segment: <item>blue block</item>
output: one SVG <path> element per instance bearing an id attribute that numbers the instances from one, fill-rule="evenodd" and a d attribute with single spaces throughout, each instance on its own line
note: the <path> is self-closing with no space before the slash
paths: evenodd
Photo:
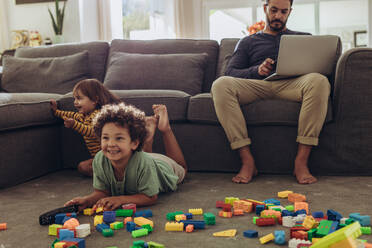
<path id="1" fill-rule="evenodd" d="M 62 240 L 68 238 L 74 238 L 74 231 L 73 231 L 66 229 L 60 229 L 59 232 L 59 239 Z"/>
<path id="2" fill-rule="evenodd" d="M 136 211 L 134 214 L 135 217 L 143 217 L 147 218 L 148 217 L 152 217 L 153 215 L 151 210 L 144 210 L 140 211 Z"/>
<path id="3" fill-rule="evenodd" d="M 256 208 L 256 214 L 259 215 L 260 215 L 260 214 L 264 209 L 265 211 L 265 205 L 257 205 Z"/>
<path id="4" fill-rule="evenodd" d="M 280 213 L 282 213 L 282 217 L 287 216 L 294 216 L 295 214 L 296 213 L 286 210 L 284 210 Z"/>
<path id="5" fill-rule="evenodd" d="M 97 231 L 103 233 L 101 232 L 105 229 L 110 229 L 110 226 L 104 223 L 100 223 L 102 224 L 98 224 L 97 223 L 96 228 Z"/>
<path id="6" fill-rule="evenodd" d="M 185 215 L 187 219 L 192 219 L 193 217 L 192 213 L 187 213 L 183 214 Z"/>
<path id="7" fill-rule="evenodd" d="M 336 231 L 339 224 L 339 222 L 337 221 L 332 221 L 331 227 L 329 233 L 328 234 L 332 233 Z"/>
<path id="8" fill-rule="evenodd" d="M 62 221 L 62 225 L 63 224 L 70 219 L 72 218 L 69 216 L 65 216 Z"/>
<path id="9" fill-rule="evenodd" d="M 116 212 L 114 211 L 104 211 L 103 214 L 103 220 L 104 222 L 109 224 L 115 222 L 116 220 Z"/>
<path id="10" fill-rule="evenodd" d="M 190 224 L 193 225 L 194 225 L 194 229 L 205 229 L 205 221 L 188 220 L 182 220 L 179 222 L 183 222 L 184 224 L 184 228 L 186 228 L 186 226 Z"/>
<path id="11" fill-rule="evenodd" d="M 316 211 L 318 212 L 313 212 L 312 215 L 314 218 L 324 218 L 324 213 L 321 211 Z"/>
<path id="12" fill-rule="evenodd" d="M 133 232 L 131 231 L 135 230 L 136 226 L 137 225 L 133 222 L 128 221 L 126 225 L 126 230 L 129 232 Z"/>
<path id="13" fill-rule="evenodd" d="M 63 219 L 65 218 L 66 214 L 64 213 L 58 213 L 60 214 L 56 214 L 55 217 L 55 224 L 63 224 Z"/>
<path id="14" fill-rule="evenodd" d="M 252 238 L 258 237 L 258 232 L 255 230 L 247 230 L 243 232 L 243 234 L 245 237 Z"/>
<path id="15" fill-rule="evenodd" d="M 358 213 L 352 213 L 349 215 L 349 219 L 350 218 L 354 220 L 359 222 L 361 226 L 369 226 L 371 225 L 370 216 L 367 215 L 363 216 L 362 216 Z"/>
<path id="16" fill-rule="evenodd" d="M 268 199 L 267 199 L 263 201 L 265 204 L 273 204 L 278 206 L 279 204 L 280 206 L 280 201 L 276 199 L 272 198 Z"/>
<path id="17" fill-rule="evenodd" d="M 85 248 L 85 240 L 80 238 L 68 238 L 67 239 L 59 240 L 61 241 L 65 241 L 76 242 L 78 243 L 78 247 L 81 248 Z"/>
<path id="18" fill-rule="evenodd" d="M 282 245 L 286 243 L 285 236 L 285 231 L 281 230 L 276 230 L 275 232 L 274 230 L 274 235 L 275 237 L 274 242 L 279 245 Z"/>
<path id="19" fill-rule="evenodd" d="M 327 210 L 327 216 L 328 220 L 336 221 L 340 221 L 342 219 L 342 215 L 336 211 L 332 210 Z"/>
<path id="20" fill-rule="evenodd" d="M 302 209 L 298 210 L 294 213 L 294 217 L 295 216 L 302 214 L 306 214 L 305 215 L 307 214 L 306 210 Z"/>

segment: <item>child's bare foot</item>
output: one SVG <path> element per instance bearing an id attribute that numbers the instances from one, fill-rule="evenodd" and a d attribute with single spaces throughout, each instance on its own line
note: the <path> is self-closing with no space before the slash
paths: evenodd
<path id="1" fill-rule="evenodd" d="M 309 184 L 316 183 L 317 181 L 317 180 L 310 172 L 307 165 L 307 161 L 303 161 L 299 159 L 296 159 L 295 164 L 294 174 L 299 184 Z"/>
<path id="2" fill-rule="evenodd" d="M 158 121 L 158 119 L 154 116 L 149 116 L 145 118 L 147 135 L 146 136 L 145 141 L 144 139 L 143 151 L 148 152 L 152 152 L 152 146 L 155 133 Z"/>
<path id="3" fill-rule="evenodd" d="M 94 176 L 93 175 L 92 163 L 93 159 L 88 159 L 88 160 L 80 162 L 77 168 L 80 173 L 86 176 L 90 177 Z"/>
<path id="4" fill-rule="evenodd" d="M 166 106 L 162 104 L 156 104 L 152 106 L 155 116 L 158 117 L 158 127 L 159 131 L 163 132 L 163 133 L 168 131 L 171 130 Z"/>

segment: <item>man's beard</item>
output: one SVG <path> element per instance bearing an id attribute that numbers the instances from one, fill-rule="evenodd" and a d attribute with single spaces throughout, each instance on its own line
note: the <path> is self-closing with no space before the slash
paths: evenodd
<path id="1" fill-rule="evenodd" d="M 269 25 L 269 26 L 272 31 L 279 32 L 283 30 L 286 26 L 287 19 L 286 21 L 285 19 L 285 22 L 280 21 L 282 20 L 276 19 L 270 20 L 268 16 L 266 16 L 266 20 Z M 280 26 L 272 25 L 275 22 L 279 22 L 281 25 Z"/>

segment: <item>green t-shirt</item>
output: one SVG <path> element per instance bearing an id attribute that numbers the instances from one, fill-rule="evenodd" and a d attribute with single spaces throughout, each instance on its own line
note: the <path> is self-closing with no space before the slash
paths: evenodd
<path id="1" fill-rule="evenodd" d="M 174 172 L 172 168 L 164 162 L 160 160 L 154 159 L 148 154 L 142 151 L 133 153 L 125 169 L 123 181 L 117 181 L 115 177 L 113 168 L 110 160 L 104 156 L 103 152 L 99 151 L 96 155 L 93 161 L 93 187 L 98 190 L 110 191 L 112 196 L 123 195 L 129 195 L 142 193 L 150 197 L 162 192 L 173 191 L 177 189 L 177 183 L 178 177 Z"/>

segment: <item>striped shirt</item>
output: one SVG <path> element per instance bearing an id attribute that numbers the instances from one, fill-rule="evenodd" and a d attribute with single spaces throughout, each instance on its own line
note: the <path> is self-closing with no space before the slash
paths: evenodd
<path id="1" fill-rule="evenodd" d="M 96 137 L 93 128 L 92 124 L 92 120 L 94 117 L 99 111 L 100 110 L 94 110 L 91 114 L 87 115 L 83 115 L 83 114 L 77 112 L 67 111 L 56 110 L 55 115 L 60 118 L 71 118 L 75 120 L 75 122 L 72 128 L 73 129 L 82 135 L 89 151 L 92 157 L 94 157 L 97 152 L 101 149 L 100 143 L 100 139 Z"/>

